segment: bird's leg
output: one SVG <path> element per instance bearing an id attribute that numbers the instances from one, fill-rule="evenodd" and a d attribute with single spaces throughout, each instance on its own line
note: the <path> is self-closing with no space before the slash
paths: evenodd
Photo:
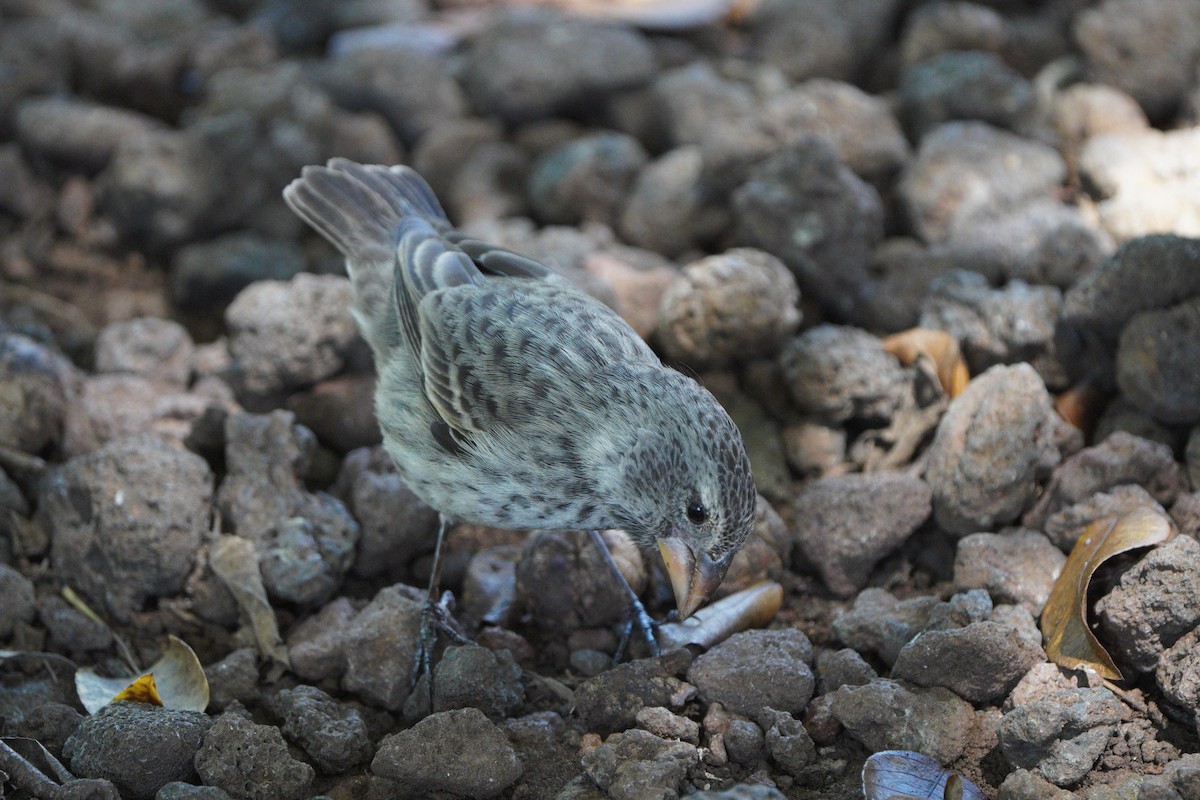
<path id="1" fill-rule="evenodd" d="M 589 536 L 604 558 L 616 580 L 625 590 L 630 606 L 629 617 L 624 625 L 614 657 L 614 663 L 619 662 L 623 656 L 635 628 L 639 630 L 651 654 L 659 655 L 659 648 L 654 635 L 655 623 L 646 611 L 642 603 L 626 579 L 612 556 L 599 531 L 591 529 Z"/>
<path id="2" fill-rule="evenodd" d="M 415 689 L 422 675 L 427 677 L 427 694 L 431 709 L 433 686 L 432 658 L 437 644 L 439 633 L 444 632 L 459 644 L 472 644 L 471 640 L 458 630 L 451 611 L 453 597 L 449 591 L 439 597 L 440 579 L 444 541 L 447 530 L 452 523 L 445 515 L 439 515 L 439 526 L 426 598 L 422 606 L 416 654 L 410 678 L 410 687 Z"/>

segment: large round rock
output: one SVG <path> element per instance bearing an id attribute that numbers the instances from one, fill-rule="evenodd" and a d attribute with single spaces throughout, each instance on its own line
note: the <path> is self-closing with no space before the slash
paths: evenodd
<path id="1" fill-rule="evenodd" d="M 709 703 L 720 702 L 728 711 L 753 717 L 764 707 L 799 715 L 804 710 L 813 693 L 815 681 L 810 666 L 813 653 L 811 643 L 801 630 L 785 630 L 753 630 L 737 634 L 708 652 L 696 658 L 688 671 L 687 680 L 698 688 L 702 697 Z"/>

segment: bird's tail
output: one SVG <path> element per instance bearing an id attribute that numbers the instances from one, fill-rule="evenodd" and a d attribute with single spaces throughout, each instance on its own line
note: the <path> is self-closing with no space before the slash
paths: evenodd
<path id="1" fill-rule="evenodd" d="M 317 231 L 344 255 L 356 299 L 356 314 L 363 332 L 377 352 L 387 352 L 401 337 L 393 284 L 397 240 L 403 218 L 415 215 L 425 219 L 437 229 L 449 228 L 449 222 L 431 188 L 416 172 L 405 166 L 364 165 L 342 158 L 333 158 L 324 166 L 306 166 L 301 176 L 284 189 L 283 198 L 296 214 Z"/>

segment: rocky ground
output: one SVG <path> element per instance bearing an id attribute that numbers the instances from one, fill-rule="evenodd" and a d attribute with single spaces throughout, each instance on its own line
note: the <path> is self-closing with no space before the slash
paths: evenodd
<path id="1" fill-rule="evenodd" d="M 741 3 L 730 18 L 705 12 L 721 3 L 650 3 L 659 29 L 476 2 L 418 0 L 0 0 L 0 649 L 0 734 L 40 740 L 74 775 L 54 797 L 286 800 L 314 797 L 676 798 L 857 798 L 864 758 L 885 748 L 919 751 L 1006 800 L 1197 800 L 1200 792 L 1200 240 L 1200 23 L 1195 0 L 927 3 L 887 0 Z M 743 427 L 761 495 L 757 533 L 730 573 L 724 593 L 770 577 L 786 590 L 775 620 L 717 644 L 609 666 L 623 604 L 586 539 L 575 532 L 517 533 L 460 526 L 451 532 L 445 585 L 456 593 L 458 618 L 481 646 L 447 647 L 437 664 L 431 710 L 408 688 L 421 586 L 428 574 L 437 515 L 408 492 L 377 444 L 370 356 L 355 330 L 339 259 L 283 206 L 279 190 L 305 166 L 334 156 L 417 167 L 464 230 L 543 260 L 617 309 L 670 361 L 700 376 Z M 1091 520 L 1144 507 L 1168 511 L 1181 535 L 1105 565 L 1086 602 L 1094 631 L 1126 675 L 1115 685 L 1049 664 L 1036 620 L 1070 549 Z M 85 717 L 71 678 L 77 666 L 122 673 L 152 662 L 171 632 L 195 648 L 212 688 L 207 714 L 125 702 Z M 953 334 L 974 379 L 951 399 L 924 360 L 901 364 L 881 337 L 919 325 Z M 618 560 L 660 618 L 673 604 L 656 559 L 611 536 Z M 264 589 L 284 644 L 275 648 L 230 591 L 230 562 Z M 0 785 L 18 797 L 30 788 L 0 749 Z"/>

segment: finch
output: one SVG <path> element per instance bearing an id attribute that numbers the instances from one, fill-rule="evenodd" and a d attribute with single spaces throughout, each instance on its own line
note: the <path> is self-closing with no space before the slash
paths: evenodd
<path id="1" fill-rule="evenodd" d="M 333 159 L 325 166 L 309 166 L 283 192 L 289 206 L 344 255 L 355 296 L 355 317 L 373 352 L 378 375 L 376 410 L 385 446 L 411 490 L 447 518 L 504 529 L 624 529 L 638 545 L 661 553 L 681 618 L 691 615 L 715 590 L 752 529 L 757 495 L 740 432 L 714 397 L 696 381 L 665 365 L 621 317 L 538 261 L 471 238 L 453 228 L 428 184 L 414 170 Z"/>

